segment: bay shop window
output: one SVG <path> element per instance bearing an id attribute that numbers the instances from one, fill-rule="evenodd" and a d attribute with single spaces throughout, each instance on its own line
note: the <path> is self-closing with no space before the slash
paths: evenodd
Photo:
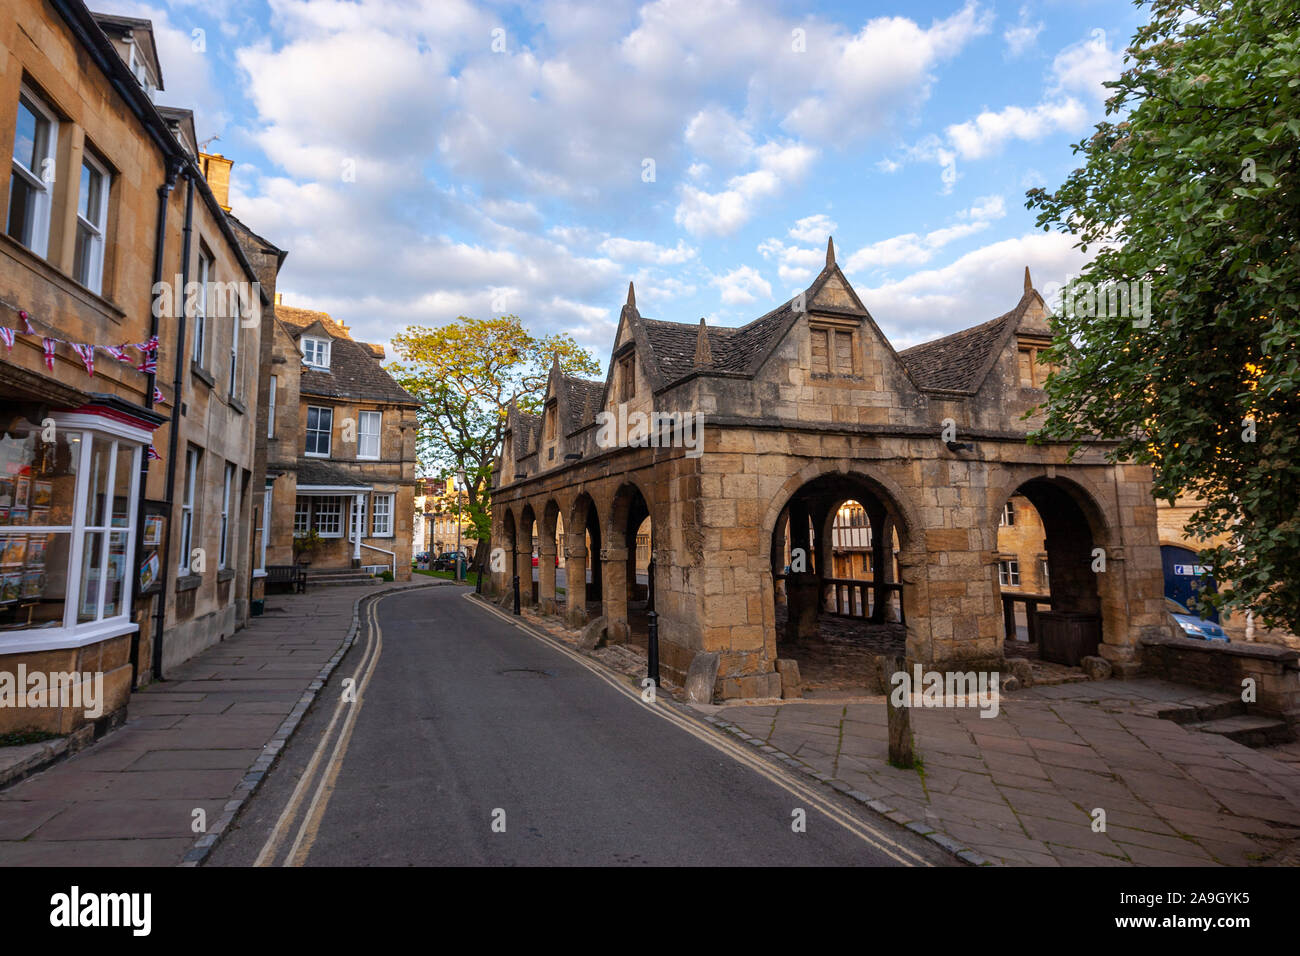
<path id="1" fill-rule="evenodd" d="M 96 409 L 53 414 L 34 423 L 0 403 L 0 570 L 0 654 L 81 645 L 133 631 L 136 626 L 130 619 L 140 457 L 151 438 L 150 426 L 125 415 Z"/>

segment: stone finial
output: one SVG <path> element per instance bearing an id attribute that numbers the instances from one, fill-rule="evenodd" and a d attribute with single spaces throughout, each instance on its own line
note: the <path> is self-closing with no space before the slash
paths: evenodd
<path id="1" fill-rule="evenodd" d="M 833 266 L 836 264 L 835 255 L 832 237 L 828 236 L 828 242 L 826 256 L 826 265 L 828 268 Z"/>
<path id="2" fill-rule="evenodd" d="M 635 308 L 636 305 L 635 300 L 635 296 L 633 282 L 629 280 L 629 285 L 626 305 Z"/>
<path id="3" fill-rule="evenodd" d="M 694 362 L 697 369 L 711 366 L 713 362 L 707 331 L 705 319 L 701 316 L 699 327 Z"/>
<path id="4" fill-rule="evenodd" d="M 1024 278 L 1024 291 L 1026 292 L 1032 291 L 1033 287 L 1028 265 L 1026 264 Z"/>

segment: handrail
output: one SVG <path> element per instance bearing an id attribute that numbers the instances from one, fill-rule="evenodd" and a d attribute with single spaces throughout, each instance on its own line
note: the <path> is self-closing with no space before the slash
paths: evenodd
<path id="1" fill-rule="evenodd" d="M 361 547 L 368 548 L 390 555 L 390 560 L 391 573 L 396 580 L 396 556 L 394 551 L 391 551 L 361 542 Z"/>
<path id="2" fill-rule="evenodd" d="M 1037 620 L 1038 604 L 1044 604 L 1050 608 L 1052 600 L 1050 595 L 1007 590 L 1003 589 L 1000 595 L 1003 608 L 1004 628 L 1004 639 L 1010 641 L 1018 640 L 1018 636 L 1015 609 L 1015 603 L 1023 603 L 1025 608 L 1028 643 L 1037 643 Z"/>

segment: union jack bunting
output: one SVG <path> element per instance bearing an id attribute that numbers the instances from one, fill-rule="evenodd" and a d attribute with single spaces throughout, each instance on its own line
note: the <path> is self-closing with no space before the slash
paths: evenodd
<path id="1" fill-rule="evenodd" d="M 153 335 L 147 342 L 136 344 L 134 347 L 144 352 L 155 351 L 158 349 L 158 339 L 157 335 Z"/>
<path id="2" fill-rule="evenodd" d="M 145 358 L 137 368 L 138 370 L 147 374 L 156 374 L 157 370 L 157 366 L 156 351 L 148 351 L 143 353 Z"/>
<path id="3" fill-rule="evenodd" d="M 162 457 L 151 444 L 148 449 L 147 456 L 148 460 L 162 460 Z"/>
<path id="4" fill-rule="evenodd" d="M 155 404 L 159 404 L 167 402 L 160 388 L 155 385 L 153 393 L 153 400 Z"/>
<path id="5" fill-rule="evenodd" d="M 88 375 L 93 376 L 94 372 L 94 356 L 95 346 L 92 344 L 86 344 L 68 343 L 77 354 L 81 357 L 86 369 Z"/>
<path id="6" fill-rule="evenodd" d="M 7 328 L 0 328 L 0 340 L 2 340 L 8 350 L 12 350 L 14 342 L 14 330 Z"/>
<path id="7" fill-rule="evenodd" d="M 127 354 L 126 350 L 127 346 L 101 346 L 108 354 L 120 362 L 129 364 L 133 362 L 132 358 Z"/>
<path id="8" fill-rule="evenodd" d="M 26 334 L 35 334 L 35 330 L 31 325 L 27 311 L 20 311 L 19 315 L 24 324 L 24 330 Z"/>
<path id="9" fill-rule="evenodd" d="M 51 372 L 54 370 L 54 360 L 56 348 L 59 340 L 48 337 L 44 337 L 43 342 L 45 363 Z"/>

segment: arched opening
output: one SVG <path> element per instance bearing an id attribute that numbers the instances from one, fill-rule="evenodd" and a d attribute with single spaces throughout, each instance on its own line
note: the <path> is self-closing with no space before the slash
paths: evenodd
<path id="1" fill-rule="evenodd" d="M 882 488 L 863 475 L 836 473 L 816 477 L 795 491 L 784 505 L 773 530 L 770 553 L 778 657 L 797 661 L 806 697 L 873 692 L 879 689 L 875 660 L 882 654 L 903 655 L 907 647 L 902 585 L 898 571 L 898 555 L 906 543 L 906 527 L 899 509 Z"/>
<path id="2" fill-rule="evenodd" d="M 603 584 L 600 557 L 602 549 L 601 532 L 595 504 L 590 495 L 583 493 L 578 496 L 570 513 L 566 543 L 564 575 L 562 585 L 565 590 L 567 618 L 570 626 L 578 627 L 603 614 L 602 588 Z"/>
<path id="3" fill-rule="evenodd" d="M 498 567 L 495 563 L 490 565 L 500 593 L 507 593 L 513 588 L 512 577 L 515 572 L 516 539 L 517 541 L 516 523 L 512 512 L 508 507 L 504 512 L 502 520 L 502 529 L 499 547 L 506 558 Z"/>
<path id="4" fill-rule="evenodd" d="M 559 565 L 559 550 L 556 537 L 563 535 L 563 521 L 558 504 L 553 499 L 546 502 L 540 522 L 537 551 L 533 559 L 539 610 L 544 614 L 555 614 L 558 608 L 557 597 L 557 578 L 560 574 Z"/>
<path id="5" fill-rule="evenodd" d="M 998 515 L 996 586 L 1003 613 L 1004 655 L 1027 657 L 1067 666 L 1077 666 L 1082 657 L 1096 655 L 1102 639 L 1102 606 L 1097 576 L 1105 571 L 1106 554 L 1094 534 L 1095 515 L 1091 520 L 1084 507 L 1096 508 L 1080 488 L 1058 479 L 1036 478 L 1022 483 L 1004 502 Z"/>
<path id="6" fill-rule="evenodd" d="M 630 483 L 620 487 L 614 498 L 610 522 L 610 566 L 607 570 L 605 614 L 609 622 L 609 636 L 612 641 L 625 641 L 643 648 L 648 645 L 649 558 L 652 552 L 652 527 L 649 507 L 639 488 Z M 644 562 L 645 570 L 638 574 L 639 554 Z M 638 548 L 643 536 L 644 544 Z"/>

